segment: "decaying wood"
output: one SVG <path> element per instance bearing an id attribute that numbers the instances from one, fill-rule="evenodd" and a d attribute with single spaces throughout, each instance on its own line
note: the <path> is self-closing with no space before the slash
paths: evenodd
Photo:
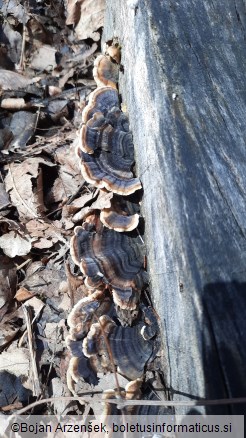
<path id="1" fill-rule="evenodd" d="M 208 0 L 174 2 L 170 0 L 163 2 L 140 0 L 131 8 L 127 2 L 107 1 L 104 34 L 105 41 L 117 36 L 122 47 L 122 66 L 120 80 L 120 91 L 126 104 L 133 133 L 138 172 L 144 189 L 143 213 L 145 218 L 146 242 L 153 300 L 162 322 L 164 355 L 163 368 L 166 383 L 174 402 L 197 397 L 210 398 L 243 397 L 246 393 L 245 303 L 246 263 L 245 240 L 246 233 L 245 198 L 246 177 L 245 168 L 245 55 L 245 5 L 239 1 L 221 3 Z M 211 413 L 245 413 L 245 406 L 229 407 L 206 409 Z M 188 413 L 189 409 L 180 408 L 177 413 Z"/>

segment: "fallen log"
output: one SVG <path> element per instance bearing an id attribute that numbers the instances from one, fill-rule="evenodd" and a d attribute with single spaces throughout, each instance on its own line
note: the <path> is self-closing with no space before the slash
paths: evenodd
<path id="1" fill-rule="evenodd" d="M 120 75 L 120 92 L 127 106 L 136 154 L 137 174 L 143 184 L 144 194 L 142 212 L 145 218 L 145 235 L 153 301 L 161 320 L 164 352 L 163 369 L 166 384 L 173 400 L 191 400 L 197 398 L 215 399 L 231 397 L 242 397 L 246 395 L 246 317 L 246 235 L 245 108 L 246 95 L 245 80 L 246 61 L 245 54 L 245 32 L 246 24 L 245 5 L 239 0 L 232 2 L 216 2 L 209 0 L 158 1 L 154 0 L 124 1 L 107 0 L 104 34 L 105 42 L 117 36 L 122 47 L 122 67 Z M 207 414 L 245 413 L 246 405 L 230 405 L 206 408 Z M 176 413 L 189 413 L 188 408 L 177 408 Z M 206 412 L 199 407 L 196 412 Z"/>

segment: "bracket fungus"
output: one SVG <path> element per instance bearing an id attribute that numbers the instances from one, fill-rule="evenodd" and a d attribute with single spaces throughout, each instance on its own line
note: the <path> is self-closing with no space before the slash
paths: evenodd
<path id="1" fill-rule="evenodd" d="M 94 62 L 93 75 L 96 83 L 98 87 L 107 85 L 105 86 L 117 87 L 118 78 L 119 72 L 119 66 L 116 62 L 112 62 L 109 56 L 103 55 L 99 55 L 95 60 Z"/>
<path id="2" fill-rule="evenodd" d="M 82 113 L 82 123 L 87 123 L 90 118 L 92 118 L 95 112 L 101 112 L 104 116 L 111 110 L 115 107 L 119 107 L 119 98 L 117 90 L 115 88 L 104 86 L 106 87 L 100 87 L 95 90 L 90 94 L 87 106 L 84 109 Z"/>
<path id="3" fill-rule="evenodd" d="M 95 154 L 92 155 L 83 153 L 82 151 L 78 149 L 78 154 L 81 160 L 80 167 L 81 165 L 81 171 L 83 176 L 86 181 L 99 188 L 104 188 L 120 195 L 127 196 L 142 188 L 141 182 L 138 178 L 134 178 L 132 172 L 129 170 L 132 163 L 130 159 L 123 158 L 119 159 L 116 155 L 108 153 L 104 151 L 97 155 Z"/>
<path id="4" fill-rule="evenodd" d="M 71 240 L 71 253 L 74 263 L 79 266 L 82 272 L 89 280 L 89 287 L 98 287 L 98 284 L 108 284 L 116 291 L 128 292 L 132 293 L 132 289 L 141 289 L 147 280 L 146 273 L 143 267 L 144 258 L 142 244 L 140 244 L 137 237 L 131 237 L 125 234 L 116 232 L 104 227 L 98 232 L 95 229 L 92 224 L 85 223 L 81 226 L 75 227 L 74 234 Z"/>
<path id="5" fill-rule="evenodd" d="M 93 116 L 87 123 L 82 126 L 79 139 L 80 141 L 80 147 L 83 152 L 90 154 L 94 153 L 97 150 L 103 150 L 114 154 L 119 157 L 126 158 L 133 164 L 134 160 L 134 150 L 132 138 L 132 134 L 130 132 L 113 127 L 101 113 L 95 112 Z"/>
<path id="6" fill-rule="evenodd" d="M 132 327 L 127 327 L 117 326 L 111 318 L 106 315 L 99 317 L 99 322 L 92 325 L 90 330 L 83 342 L 83 351 L 86 357 L 90 357 L 96 354 L 103 368 L 112 371 L 112 367 L 111 358 L 108 351 L 108 345 L 111 351 L 113 360 L 118 369 L 118 372 L 132 380 L 142 377 L 145 366 L 149 360 L 153 358 L 156 352 L 155 337 L 157 333 L 156 326 L 152 333 L 152 337 L 148 339 L 144 338 L 142 333 L 145 332 L 146 324 L 142 321 Z M 154 320 L 154 313 L 151 318 Z M 106 335 L 107 341 L 104 340 Z"/>
<path id="7" fill-rule="evenodd" d="M 74 385 L 82 379 L 82 383 L 97 384 L 97 372 L 115 372 L 115 368 L 130 381 L 126 387 L 123 396 L 126 400 L 142 396 L 140 388 L 143 380 L 145 367 L 156 356 L 158 345 L 158 334 L 159 330 L 156 315 L 152 308 L 148 308 L 141 304 L 141 292 L 149 280 L 145 268 L 145 249 L 138 232 L 133 231 L 138 227 L 140 215 L 141 183 L 133 174 L 134 156 L 134 148 L 127 115 L 120 110 L 120 101 L 117 89 L 118 75 L 120 67 L 120 46 L 111 42 L 103 55 L 98 56 L 94 64 L 93 74 L 98 88 L 90 94 L 88 102 L 82 113 L 82 126 L 80 130 L 77 151 L 82 174 L 86 182 L 99 189 L 94 197 L 95 200 L 76 212 L 73 218 L 74 223 L 82 221 L 82 225 L 75 227 L 70 247 L 72 259 L 84 275 L 84 285 L 87 289 L 86 294 L 73 308 L 68 318 L 69 334 L 66 340 L 71 356 L 67 376 L 69 389 L 74 393 Z M 106 399 L 115 392 L 110 391 L 104 395 Z M 133 408 L 127 408 L 130 414 Z"/>

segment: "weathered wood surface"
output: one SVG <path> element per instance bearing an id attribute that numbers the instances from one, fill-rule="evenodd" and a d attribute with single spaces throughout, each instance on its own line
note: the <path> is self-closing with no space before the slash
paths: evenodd
<path id="1" fill-rule="evenodd" d="M 152 292 L 156 308 L 161 318 L 165 356 L 163 366 L 166 383 L 174 400 L 188 400 L 196 397 L 217 398 L 246 396 L 246 218 L 246 172 L 245 168 L 246 108 L 246 87 L 245 83 L 246 61 L 246 6 L 244 0 L 191 0 L 173 1 L 139 0 L 137 8 L 132 8 L 129 1 L 107 0 L 104 36 L 105 41 L 117 35 L 122 45 L 122 63 L 124 67 L 120 80 L 120 91 L 127 105 L 135 144 L 137 167 L 144 189 L 143 213 L 145 217 L 146 239 Z M 210 408 L 209 413 L 246 413 L 245 405 Z M 179 408 L 179 413 L 188 411 Z"/>

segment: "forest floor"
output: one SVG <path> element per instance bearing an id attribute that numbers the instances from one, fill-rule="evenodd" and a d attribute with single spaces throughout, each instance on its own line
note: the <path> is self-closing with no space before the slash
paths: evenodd
<path id="1" fill-rule="evenodd" d="M 81 113 L 87 96 L 96 87 L 92 77 L 93 62 L 99 52 L 104 12 L 104 0 L 93 0 L 93 14 L 91 14 L 92 1 L 78 2 L 71 0 L 42 0 L 36 1 L 9 0 L 0 2 L 0 91 L 1 95 L 0 122 L 0 276 L 0 328 L 1 332 L 0 359 L 0 411 L 11 414 L 37 400 L 57 397 L 57 401 L 40 405 L 30 412 L 64 414 L 68 412 L 81 413 L 81 407 L 77 402 L 64 400 L 64 396 L 70 396 L 66 381 L 66 375 L 69 359 L 65 341 L 68 334 L 67 317 L 83 284 L 81 276 L 74 277 L 74 266 L 71 262 L 69 243 L 80 212 L 98 197 L 98 191 L 83 180 L 74 150 L 76 131 L 80 127 Z M 91 385 L 86 384 L 86 391 L 92 389 Z"/>

